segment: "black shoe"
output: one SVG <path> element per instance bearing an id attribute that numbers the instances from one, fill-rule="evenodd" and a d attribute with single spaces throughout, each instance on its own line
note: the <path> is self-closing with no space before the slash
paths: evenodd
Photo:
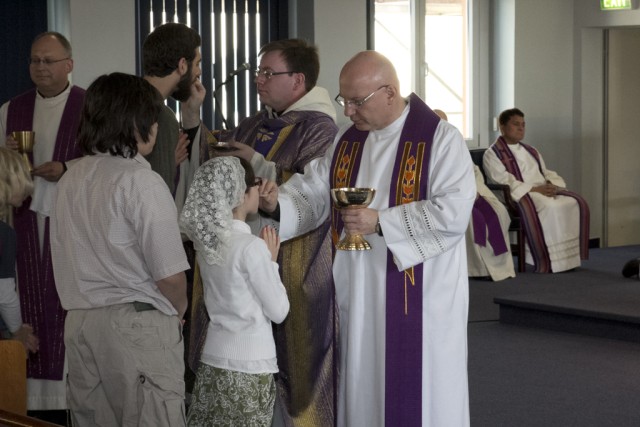
<path id="1" fill-rule="evenodd" d="M 625 278 L 629 278 L 634 276 L 638 277 L 640 268 L 640 258 L 636 258 L 629 261 L 625 264 L 622 270 L 622 274 Z"/>

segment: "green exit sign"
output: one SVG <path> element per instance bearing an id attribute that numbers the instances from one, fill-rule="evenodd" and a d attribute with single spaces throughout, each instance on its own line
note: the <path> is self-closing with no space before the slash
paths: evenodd
<path id="1" fill-rule="evenodd" d="M 632 9 L 632 0 L 600 0 L 601 10 L 619 10 Z"/>

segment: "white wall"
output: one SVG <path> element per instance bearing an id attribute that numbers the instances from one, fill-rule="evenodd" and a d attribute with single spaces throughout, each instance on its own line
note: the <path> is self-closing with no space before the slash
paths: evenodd
<path id="1" fill-rule="evenodd" d="M 118 71 L 135 74 L 135 14 L 134 1 L 128 0 L 70 0 L 70 41 L 73 47 L 74 55 L 74 65 L 73 80 L 75 84 L 85 88 L 97 77 L 103 74 Z"/>
<path id="2" fill-rule="evenodd" d="M 579 190 L 579 160 L 573 156 L 573 145 L 576 141 L 573 131 L 574 113 L 573 103 L 574 89 L 573 84 L 574 72 L 573 49 L 573 0 L 518 0 L 516 4 L 515 17 L 515 29 L 514 104 L 525 112 L 526 130 L 525 141 L 539 148 L 549 169 L 557 171 L 565 179 L 569 188 Z"/>
<path id="3" fill-rule="evenodd" d="M 515 84 L 514 80 L 515 74 L 515 40 L 516 36 L 515 27 L 515 0 L 495 0 L 493 4 L 493 30 L 491 39 L 493 48 L 492 75 L 491 83 L 492 87 L 491 94 L 494 107 L 491 115 L 492 119 L 492 135 L 487 146 L 491 144 L 499 134 L 497 119 L 501 111 L 515 106 Z"/>
<path id="4" fill-rule="evenodd" d="M 576 64 L 575 83 L 579 88 L 575 102 L 576 119 L 574 132 L 579 143 L 575 146 L 581 153 L 582 161 L 580 173 L 582 178 L 582 194 L 589 199 L 592 214 L 591 223 L 592 230 L 599 230 L 601 234 L 590 234 L 603 237 L 604 233 L 603 223 L 607 220 L 603 207 L 605 172 L 603 165 L 604 147 L 604 102 L 603 93 L 604 89 L 603 30 L 609 28 L 640 27 L 640 9 L 638 0 L 634 0 L 634 10 L 601 12 L 598 1 L 588 2 L 581 0 L 575 0 L 574 23 L 575 44 L 574 48 Z"/>
<path id="5" fill-rule="evenodd" d="M 326 88 L 333 98 L 339 91 L 339 74 L 342 67 L 348 60 L 358 52 L 366 49 L 366 2 L 362 0 L 315 0 L 315 44 L 319 47 L 321 67 L 318 84 Z M 349 120 L 344 116 L 343 112 L 336 103 L 339 123 L 345 123 Z"/>
<path id="6" fill-rule="evenodd" d="M 575 121 L 574 128 L 575 141 L 574 148 L 574 156 L 581 159 L 580 175 L 581 183 L 580 194 L 589 201 L 591 213 L 591 236 L 604 238 L 603 186 L 604 180 L 603 153 L 603 107 L 604 103 L 603 34 L 602 29 L 588 28 L 581 28 L 576 25 L 576 45 L 574 49 L 576 64 L 576 69 L 574 85 L 576 89 L 574 100 Z"/>

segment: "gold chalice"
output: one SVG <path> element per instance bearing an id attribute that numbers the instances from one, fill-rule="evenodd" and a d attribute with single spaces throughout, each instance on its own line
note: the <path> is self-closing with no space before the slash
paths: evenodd
<path id="1" fill-rule="evenodd" d="M 28 154 L 33 152 L 33 146 L 35 142 L 35 132 L 31 131 L 15 131 L 11 133 L 12 138 L 18 142 L 18 151 L 22 154 L 25 165 L 30 173 L 33 169 Z"/>
<path id="2" fill-rule="evenodd" d="M 336 207 L 342 209 L 344 208 L 351 209 L 363 208 L 368 206 L 374 198 L 376 190 L 371 188 L 336 188 L 331 190 L 331 196 Z M 366 241 L 362 235 L 359 234 L 347 235 L 337 243 L 336 248 L 339 250 L 371 250 L 370 244 Z"/>

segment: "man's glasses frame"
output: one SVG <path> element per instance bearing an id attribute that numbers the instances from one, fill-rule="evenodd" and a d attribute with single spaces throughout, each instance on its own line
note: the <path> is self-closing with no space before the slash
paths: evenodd
<path id="1" fill-rule="evenodd" d="M 354 99 L 356 100 L 347 100 L 343 98 L 339 93 L 334 99 L 339 105 L 343 107 L 354 106 L 356 109 L 359 108 L 375 95 L 375 93 L 382 89 L 391 86 L 388 84 L 379 87 L 367 96 L 360 100 Z"/>
<path id="2" fill-rule="evenodd" d="M 295 71 L 288 71 L 276 72 L 269 70 L 260 70 L 259 68 L 254 70 L 254 74 L 256 78 L 263 77 L 267 80 L 269 80 L 274 76 L 286 74 L 292 75 L 293 74 L 297 72 Z"/>
<path id="3" fill-rule="evenodd" d="M 60 59 L 56 60 L 45 58 L 46 59 L 36 58 L 29 58 L 28 62 L 29 62 L 30 65 L 42 65 L 49 66 L 56 63 L 71 59 L 70 57 Z"/>

